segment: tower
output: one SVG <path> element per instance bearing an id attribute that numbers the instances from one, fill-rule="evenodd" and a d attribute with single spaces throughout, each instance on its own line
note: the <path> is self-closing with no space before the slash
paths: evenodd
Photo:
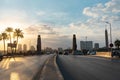
<path id="1" fill-rule="evenodd" d="M 73 51 L 76 51 L 77 49 L 76 39 L 76 35 L 74 33 L 73 36 Z"/>
<path id="2" fill-rule="evenodd" d="M 106 28 L 105 30 L 105 40 L 106 48 L 108 48 L 108 33 Z"/>
<path id="3" fill-rule="evenodd" d="M 37 51 L 39 55 L 41 52 L 41 39 L 40 35 L 38 35 L 37 42 Z"/>

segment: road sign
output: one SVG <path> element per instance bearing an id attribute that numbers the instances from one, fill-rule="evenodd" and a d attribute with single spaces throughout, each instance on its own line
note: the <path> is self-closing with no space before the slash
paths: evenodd
<path id="1" fill-rule="evenodd" d="M 113 47 L 113 45 L 114 44 L 110 43 L 110 47 Z"/>

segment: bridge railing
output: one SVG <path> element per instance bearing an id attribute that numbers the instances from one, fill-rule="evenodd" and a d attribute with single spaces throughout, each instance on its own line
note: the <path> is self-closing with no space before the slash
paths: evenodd
<path id="1" fill-rule="evenodd" d="M 96 56 L 107 57 L 111 57 L 111 52 L 96 52 Z"/>

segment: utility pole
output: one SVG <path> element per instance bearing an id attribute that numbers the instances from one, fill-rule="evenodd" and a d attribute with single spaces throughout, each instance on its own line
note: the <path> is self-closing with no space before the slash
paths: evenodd
<path id="1" fill-rule="evenodd" d="M 111 23 L 107 22 L 105 23 L 109 24 L 110 28 L 110 44 L 109 45 L 111 49 L 111 56 L 112 54 L 112 49 L 113 45 L 112 40 L 112 32 Z"/>

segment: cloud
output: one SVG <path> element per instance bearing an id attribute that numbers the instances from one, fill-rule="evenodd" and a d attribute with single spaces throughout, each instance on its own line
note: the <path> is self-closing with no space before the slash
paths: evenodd
<path id="1" fill-rule="evenodd" d="M 120 16 L 120 8 L 119 3 L 120 5 L 120 0 L 112 0 L 110 1 L 109 1 L 106 3 L 105 4 L 99 3 L 96 5 L 91 6 L 93 7 L 88 7 L 84 8 L 83 13 L 84 15 L 89 16 L 87 20 L 85 21 L 87 22 L 82 23 L 86 25 L 86 29 L 88 30 L 84 30 L 84 29 L 82 30 L 86 32 L 86 31 L 88 32 L 83 34 L 85 34 L 89 36 L 90 36 L 90 37 L 93 41 L 97 41 L 103 44 L 101 45 L 104 46 L 104 35 L 105 25 L 107 26 L 108 32 L 108 36 L 110 33 L 110 26 L 107 24 L 105 24 L 106 21 L 110 22 L 112 26 L 111 25 L 112 29 L 112 33 L 113 43 L 115 39 L 118 38 L 119 38 L 119 28 L 120 24 L 119 26 Z M 79 26 L 82 27 L 82 26 L 83 25 Z M 90 35 L 91 33 L 91 37 Z"/>
<path id="2" fill-rule="evenodd" d="M 26 28 L 25 30 L 27 33 L 28 34 L 32 34 L 30 35 L 35 34 L 40 34 L 45 36 L 56 35 L 57 35 L 57 32 L 53 30 L 53 28 L 47 25 L 37 24 L 36 25 L 32 25 Z"/>
<path id="3" fill-rule="evenodd" d="M 43 11 L 38 11 L 37 10 L 36 15 L 41 16 L 47 17 L 47 18 L 51 17 L 55 18 L 59 18 L 67 16 L 68 14 L 64 12 L 55 12 Z"/>
<path id="4" fill-rule="evenodd" d="M 120 8 L 119 3 L 120 5 L 120 0 L 112 0 L 104 4 L 102 4 L 100 3 L 92 7 L 88 7 L 84 8 L 83 13 L 85 15 L 89 16 L 93 18 L 97 18 L 97 19 L 102 21 L 102 20 L 106 21 L 104 20 L 109 21 L 119 20 L 118 19 L 120 20 L 120 14 L 119 16 L 120 12 Z"/>
<path id="5" fill-rule="evenodd" d="M 42 41 L 42 48 L 47 47 L 51 47 L 55 49 L 59 48 L 57 47 L 67 48 L 73 46 L 71 45 L 72 43 L 72 34 L 65 34 L 59 33 L 65 30 L 64 29 L 65 27 L 62 28 L 58 27 L 51 27 L 48 25 L 38 24 L 40 25 L 35 24 L 37 25 L 32 25 L 25 29 L 25 32 L 28 32 L 26 34 L 30 36 L 31 37 L 25 38 L 29 40 L 30 38 L 31 42 L 35 42 L 36 42 L 37 36 L 39 33 L 41 35 Z M 31 38 L 32 35 L 32 40 Z M 67 27 L 66 29 L 68 29 Z M 35 44 L 37 43 L 33 43 Z"/>
<path id="6" fill-rule="evenodd" d="M 40 23 L 40 21 L 46 23 L 47 23 L 60 24 L 58 25 L 64 24 L 71 19 L 70 18 L 70 17 L 68 13 L 64 12 L 59 12 L 45 11 L 38 11 L 35 13 L 39 21 Z"/>
<path id="7" fill-rule="evenodd" d="M 87 15 L 87 16 L 90 16 L 94 18 L 98 17 L 98 14 L 94 12 L 96 10 L 92 9 L 92 11 L 91 11 L 90 7 L 88 7 L 84 9 L 83 14 Z M 93 11 L 93 12 L 92 12 Z"/>
<path id="8" fill-rule="evenodd" d="M 57 49 L 58 47 L 61 47 L 65 49 L 72 46 L 72 37 L 71 37 L 71 39 L 69 39 L 69 36 L 66 35 L 63 36 L 62 35 L 54 36 L 54 38 L 44 38 L 44 39 L 42 39 L 42 42 L 43 42 L 43 46 L 53 47 L 52 48 Z M 72 36 L 72 35 L 71 36 Z"/>

